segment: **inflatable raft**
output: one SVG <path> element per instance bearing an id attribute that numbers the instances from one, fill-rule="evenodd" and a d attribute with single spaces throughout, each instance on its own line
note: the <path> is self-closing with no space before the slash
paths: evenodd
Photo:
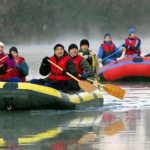
<path id="1" fill-rule="evenodd" d="M 99 71 L 98 75 L 100 76 L 100 80 L 105 81 L 132 81 L 130 82 L 136 81 L 134 82 L 141 81 L 150 81 L 150 57 L 137 57 L 135 58 L 131 57 L 127 57 L 120 60 L 112 62 L 100 68 Z"/>
<path id="2" fill-rule="evenodd" d="M 47 109 L 64 110 L 68 110 L 81 109 L 89 107 L 99 107 L 103 105 L 103 98 L 101 92 L 97 90 L 91 93 L 84 92 L 80 92 L 72 94 L 65 93 L 57 90 L 53 88 L 29 83 L 24 83 L 4 82 L 0 82 L 0 110 L 8 109 L 9 110 L 13 109 L 16 110 L 22 110 L 43 109 Z"/>

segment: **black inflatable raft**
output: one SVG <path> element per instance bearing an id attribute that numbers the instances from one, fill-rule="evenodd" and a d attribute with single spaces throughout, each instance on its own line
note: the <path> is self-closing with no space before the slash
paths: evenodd
<path id="1" fill-rule="evenodd" d="M 29 83 L 25 83 L 5 82 L 0 82 L 0 110 L 8 109 L 9 110 L 13 109 L 14 110 L 22 110 L 43 109 L 49 109 L 64 110 L 81 109 L 89 107 L 99 107 L 103 105 L 103 98 L 101 92 L 97 90 L 91 93 L 83 92 L 76 93 L 72 94 L 65 93 L 57 90 L 53 88 Z"/>

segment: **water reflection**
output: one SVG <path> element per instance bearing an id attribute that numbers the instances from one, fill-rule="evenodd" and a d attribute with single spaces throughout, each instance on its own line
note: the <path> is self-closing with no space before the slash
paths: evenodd
<path id="1" fill-rule="evenodd" d="M 0 126 L 0 147 L 4 149 L 16 149 L 20 148 L 33 149 L 51 149 L 56 150 L 54 149 L 62 150 L 58 147 L 66 148 L 64 147 L 78 147 L 86 138 L 86 142 L 89 141 L 93 141 L 92 136 L 94 135 L 88 136 L 90 132 L 94 132 L 94 126 L 96 126 L 100 124 L 103 114 L 102 112 L 90 112 L 92 113 L 85 112 L 75 113 L 77 112 L 61 113 L 59 114 L 49 113 L 49 115 L 41 113 L 41 114 L 34 112 L 35 113 L 27 112 L 22 113 L 24 112 L 17 113 L 19 112 L 14 112 L 12 113 L 1 113 Z"/>
<path id="2" fill-rule="evenodd" d="M 110 112 L 112 111 L 104 112 L 94 111 L 72 112 L 62 112 L 57 114 L 48 112 L 40 113 L 38 111 L 30 112 L 22 112 L 5 113 L 1 113 L 0 126 L 0 149 L 7 150 L 27 149 L 60 150 L 98 150 L 105 150 L 109 149 L 113 150 L 140 149 L 138 150 L 148 149 L 150 145 L 150 135 L 149 128 L 150 120 L 149 116 L 150 110 L 130 110 L 123 112 Z"/>
<path id="3" fill-rule="evenodd" d="M 18 150 L 23 149 L 32 150 L 36 149 L 45 150 L 108 150 L 149 150 L 150 146 L 150 132 L 149 128 L 150 122 L 150 116 L 149 118 L 150 110 L 149 91 L 150 84 L 143 84 L 135 85 L 131 85 L 123 85 L 127 92 L 124 101 L 120 101 L 116 100 L 108 95 L 104 95 L 105 103 L 103 107 L 97 109 L 91 108 L 90 110 L 68 111 L 41 111 L 19 112 L 10 112 L 12 113 L 1 112 L 0 117 L 0 149 L 7 150 Z"/>
<path id="4" fill-rule="evenodd" d="M 117 115 L 122 116 L 122 119 L 119 121 L 117 121 L 109 126 L 105 128 L 104 132 L 101 131 L 99 135 L 99 141 L 93 145 L 98 148 L 95 149 L 105 150 L 109 149 L 114 150 L 131 150 L 135 149 L 142 150 L 150 148 L 150 144 L 149 127 L 149 117 L 147 116 L 150 112 L 150 110 L 142 110 L 144 111 L 138 110 L 131 110 L 129 111 L 128 111 L 120 113 L 117 112 Z"/>

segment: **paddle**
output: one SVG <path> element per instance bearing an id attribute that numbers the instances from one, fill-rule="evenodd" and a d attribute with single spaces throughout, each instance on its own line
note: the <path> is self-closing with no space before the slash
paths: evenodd
<path id="1" fill-rule="evenodd" d="M 96 89 L 97 91 L 97 87 L 90 83 L 86 81 L 80 80 L 68 72 L 66 74 L 78 82 L 79 86 L 82 90 L 87 92 L 90 93 L 95 91 Z M 48 60 L 50 63 L 62 71 L 63 71 L 63 68 L 62 68 L 56 64 L 49 60 Z"/>
<path id="2" fill-rule="evenodd" d="M 101 88 L 102 86 L 104 90 L 109 94 L 117 98 L 122 99 L 123 99 L 123 98 L 125 94 L 125 90 L 115 85 L 110 84 L 106 84 L 104 85 L 97 82 L 88 78 L 86 79 L 91 82 L 101 86 Z"/>
<path id="3" fill-rule="evenodd" d="M 7 55 L 2 58 L 0 60 L 1 61 L 8 57 Z"/>
<path id="4" fill-rule="evenodd" d="M 150 57 L 150 53 L 149 53 L 145 55 L 143 56 L 145 57 Z"/>

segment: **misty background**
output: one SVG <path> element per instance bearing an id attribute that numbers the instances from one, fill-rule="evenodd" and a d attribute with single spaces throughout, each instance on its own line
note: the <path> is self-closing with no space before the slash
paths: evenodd
<path id="1" fill-rule="evenodd" d="M 79 45 L 81 39 L 85 38 L 89 40 L 90 44 L 90 48 L 94 50 L 97 55 L 98 48 L 103 39 L 105 33 L 111 33 L 113 39 L 116 45 L 119 47 L 128 34 L 128 29 L 131 27 L 135 27 L 137 30 L 137 35 L 141 38 L 142 42 L 142 48 L 144 54 L 149 52 L 150 46 L 149 47 L 150 39 L 149 37 L 150 33 L 149 26 L 150 28 L 150 1 L 146 0 L 79 0 L 0 0 L 0 41 L 4 42 L 6 46 L 4 51 L 8 51 L 11 46 L 17 46 L 20 52 L 26 59 L 30 66 L 31 72 L 38 74 L 38 69 L 40 64 L 43 57 L 52 54 L 54 45 L 58 43 L 63 43 L 67 51 L 68 44 L 75 43 Z"/>
<path id="2" fill-rule="evenodd" d="M 20 0 L 0 0 L 0 36 L 1 40 L 7 43 L 21 43 L 19 42 L 28 43 L 39 42 L 41 43 L 49 41 L 49 42 L 53 42 L 57 39 L 62 39 L 68 36 L 91 38 L 103 38 L 103 34 L 107 32 L 112 33 L 114 37 L 118 39 L 125 37 L 125 36 L 129 27 L 135 27 L 138 31 L 141 36 L 149 36 L 150 16 L 150 1 L 146 0 L 82 0 Z"/>

